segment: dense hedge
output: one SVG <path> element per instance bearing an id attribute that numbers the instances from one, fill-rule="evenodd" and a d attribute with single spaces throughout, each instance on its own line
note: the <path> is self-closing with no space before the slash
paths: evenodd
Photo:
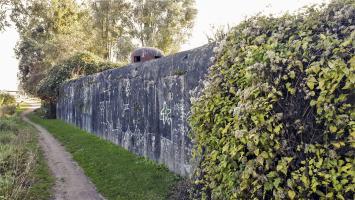
<path id="1" fill-rule="evenodd" d="M 58 64 L 51 68 L 46 76 L 40 83 L 37 87 L 37 94 L 42 100 L 49 101 L 55 101 L 57 97 L 59 86 L 64 82 L 71 79 L 79 78 L 80 76 L 84 76 L 100 72 L 108 69 L 115 68 L 121 66 L 120 64 L 116 64 L 105 62 L 97 56 L 93 54 L 88 52 L 79 53 L 72 57 Z"/>
<path id="2" fill-rule="evenodd" d="M 195 182 L 195 198 L 214 199 L 354 199 L 355 178 L 354 165 L 355 131 L 354 110 L 355 58 L 354 54 L 355 38 L 355 2 L 351 0 L 334 1 L 324 8 L 311 7 L 295 15 L 286 15 L 277 18 L 270 16 L 258 16 L 248 19 L 233 29 L 217 51 L 215 65 L 211 68 L 208 83 L 201 97 L 193 104 L 191 121 L 192 131 L 192 138 L 195 143 L 194 155 L 198 163 L 194 176 Z"/>
<path id="3" fill-rule="evenodd" d="M 119 67 L 124 65 L 121 63 L 112 63 L 103 61 L 100 57 L 88 52 L 79 53 L 72 57 L 52 67 L 47 74 L 45 78 L 41 81 L 37 87 L 36 91 L 37 95 L 42 101 L 42 106 L 46 118 L 56 118 L 56 105 L 57 97 L 60 85 L 65 82 L 65 81 L 100 72 L 105 70 Z"/>

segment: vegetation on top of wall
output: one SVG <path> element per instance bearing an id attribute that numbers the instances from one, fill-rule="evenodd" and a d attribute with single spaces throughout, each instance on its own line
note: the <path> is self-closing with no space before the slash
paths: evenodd
<path id="1" fill-rule="evenodd" d="M 208 82 L 201 97 L 193 105 L 190 123 L 192 127 L 192 138 L 195 143 L 194 156 L 198 162 L 194 177 L 195 189 L 194 198 L 207 199 L 354 199 L 355 178 L 354 159 L 355 138 L 354 103 L 355 63 L 354 49 L 355 43 L 355 2 L 351 0 L 337 0 L 324 7 L 312 7 L 295 15 L 285 15 L 277 18 L 270 16 L 258 16 L 248 19 L 232 30 L 217 51 L 215 64 L 211 69 Z"/>
<path id="2" fill-rule="evenodd" d="M 43 100 L 49 102 L 54 102 L 56 101 L 59 88 L 60 84 L 64 83 L 65 81 L 100 72 L 105 70 L 119 67 L 124 64 L 116 64 L 103 61 L 102 59 L 93 54 L 88 52 L 83 53 L 79 53 L 72 57 L 64 61 L 50 69 L 47 75 L 39 84 L 37 88 L 37 95 Z"/>

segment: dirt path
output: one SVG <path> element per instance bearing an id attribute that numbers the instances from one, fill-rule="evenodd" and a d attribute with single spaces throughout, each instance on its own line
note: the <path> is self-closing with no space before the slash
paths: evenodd
<path id="1" fill-rule="evenodd" d="M 100 200 L 104 199 L 96 190 L 94 186 L 90 181 L 84 174 L 81 168 L 77 164 L 76 162 L 72 160 L 71 156 L 57 140 L 45 129 L 29 120 L 25 115 L 33 110 L 33 108 L 28 110 L 22 114 L 22 118 L 27 122 L 35 126 L 39 133 L 39 141 L 40 145 L 44 152 L 49 167 L 56 179 L 54 190 L 55 194 L 53 195 L 55 200 Z"/>

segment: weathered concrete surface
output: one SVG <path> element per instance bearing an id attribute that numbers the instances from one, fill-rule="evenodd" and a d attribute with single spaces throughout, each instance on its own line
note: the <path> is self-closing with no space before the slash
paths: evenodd
<path id="1" fill-rule="evenodd" d="M 64 84 L 60 89 L 57 107 L 57 118 L 65 120 L 101 137 L 111 141 L 139 155 L 147 157 L 160 163 L 166 164 L 169 169 L 181 175 L 187 175 L 191 173 L 190 157 L 192 144 L 188 136 L 189 129 L 187 121 L 190 112 L 191 98 L 196 98 L 202 86 L 202 81 L 207 73 L 208 67 L 212 65 L 210 59 L 213 55 L 213 45 L 207 45 L 202 47 L 148 62 L 132 64 L 127 66 L 74 80 Z"/>

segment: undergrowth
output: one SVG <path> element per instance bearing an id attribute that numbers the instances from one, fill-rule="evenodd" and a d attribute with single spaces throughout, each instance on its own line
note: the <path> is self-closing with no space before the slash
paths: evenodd
<path id="1" fill-rule="evenodd" d="M 51 191 L 54 181 L 50 174 L 42 153 L 39 147 L 36 132 L 33 127 L 27 124 L 21 120 L 18 113 L 10 116 L 2 117 L 0 119 L 0 200 L 21 200 L 25 199 L 32 200 L 45 200 L 49 199 L 51 195 Z"/>

